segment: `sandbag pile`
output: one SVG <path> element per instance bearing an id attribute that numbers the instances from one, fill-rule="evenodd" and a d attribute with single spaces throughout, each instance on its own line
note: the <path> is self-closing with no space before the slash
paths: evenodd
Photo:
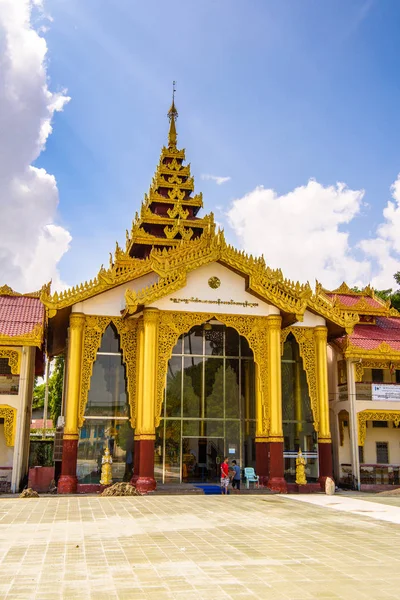
<path id="1" fill-rule="evenodd" d="M 38 498 L 39 496 L 39 494 L 37 492 L 30 488 L 28 488 L 24 490 L 23 491 L 19 496 L 21 498 Z"/>
<path id="2" fill-rule="evenodd" d="M 120 482 L 108 487 L 102 492 L 101 496 L 141 496 L 142 494 L 133 487 L 130 483 L 124 482 Z"/>

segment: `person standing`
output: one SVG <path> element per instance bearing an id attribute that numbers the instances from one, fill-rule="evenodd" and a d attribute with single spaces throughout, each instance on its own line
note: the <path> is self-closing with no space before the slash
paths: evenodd
<path id="1" fill-rule="evenodd" d="M 240 467 L 237 464 L 236 460 L 232 460 L 232 469 L 234 472 L 232 480 L 232 488 L 235 489 L 236 487 L 237 492 L 240 493 L 241 471 Z"/>
<path id="2" fill-rule="evenodd" d="M 229 467 L 228 463 L 229 459 L 230 458 L 226 457 L 221 465 L 221 494 L 225 494 L 226 495 L 228 494 L 229 478 Z"/>

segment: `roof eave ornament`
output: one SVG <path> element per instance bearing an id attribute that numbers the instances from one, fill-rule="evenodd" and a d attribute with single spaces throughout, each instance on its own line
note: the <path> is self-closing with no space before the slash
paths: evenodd
<path id="1" fill-rule="evenodd" d="M 177 136 L 176 127 L 175 123 L 178 116 L 178 113 L 174 102 L 176 81 L 173 81 L 173 88 L 172 103 L 170 108 L 168 112 L 168 117 L 170 121 L 170 125 L 168 137 L 168 148 L 177 148 Z"/>

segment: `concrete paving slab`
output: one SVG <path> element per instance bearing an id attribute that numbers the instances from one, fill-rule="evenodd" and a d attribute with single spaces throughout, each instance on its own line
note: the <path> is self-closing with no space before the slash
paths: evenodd
<path id="1" fill-rule="evenodd" d="M 37 600 L 80 599 L 186 599 L 259 598 L 266 600 L 398 599 L 400 586 L 400 530 L 392 506 L 352 499 L 343 502 L 339 496 L 230 496 L 226 497 L 194 495 L 190 496 L 114 497 L 51 497 L 35 499 L 0 498 L 0 599 L 20 598 Z"/>

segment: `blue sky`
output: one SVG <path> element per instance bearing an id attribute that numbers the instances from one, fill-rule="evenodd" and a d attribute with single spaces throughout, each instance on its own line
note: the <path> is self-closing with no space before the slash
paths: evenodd
<path id="1" fill-rule="evenodd" d="M 53 20 L 44 36 L 48 45 L 47 70 L 52 91 L 67 88 L 71 101 L 54 118 L 53 131 L 35 165 L 55 175 L 59 191 L 58 222 L 72 234 L 71 245 L 59 263 L 61 278 L 70 285 L 94 276 L 118 240 L 122 242 L 150 182 L 168 131 L 166 113 L 170 105 L 172 80 L 177 80 L 177 94 L 179 146 L 186 148 L 198 191 L 203 191 L 206 212 L 212 210 L 233 243 L 243 245 L 226 215 L 234 200 L 242 198 L 259 186 L 273 189 L 278 196 L 285 195 L 314 178 L 324 188 L 343 181 L 351 190 L 366 190 L 358 215 L 338 228 L 348 232 L 352 256 L 359 258 L 358 240 L 376 237 L 376 229 L 383 220 L 382 211 L 391 197 L 390 188 L 400 170 L 400 153 L 398 115 L 400 103 L 400 39 L 398 35 L 400 4 L 395 0 L 336 0 L 332 2 L 317 0 L 255 0 L 247 2 L 220 0 L 198 2 L 110 0 L 47 0 L 44 7 Z M 202 173 L 232 178 L 222 186 L 201 178 Z M 285 239 L 285 222 L 280 235 Z"/>

